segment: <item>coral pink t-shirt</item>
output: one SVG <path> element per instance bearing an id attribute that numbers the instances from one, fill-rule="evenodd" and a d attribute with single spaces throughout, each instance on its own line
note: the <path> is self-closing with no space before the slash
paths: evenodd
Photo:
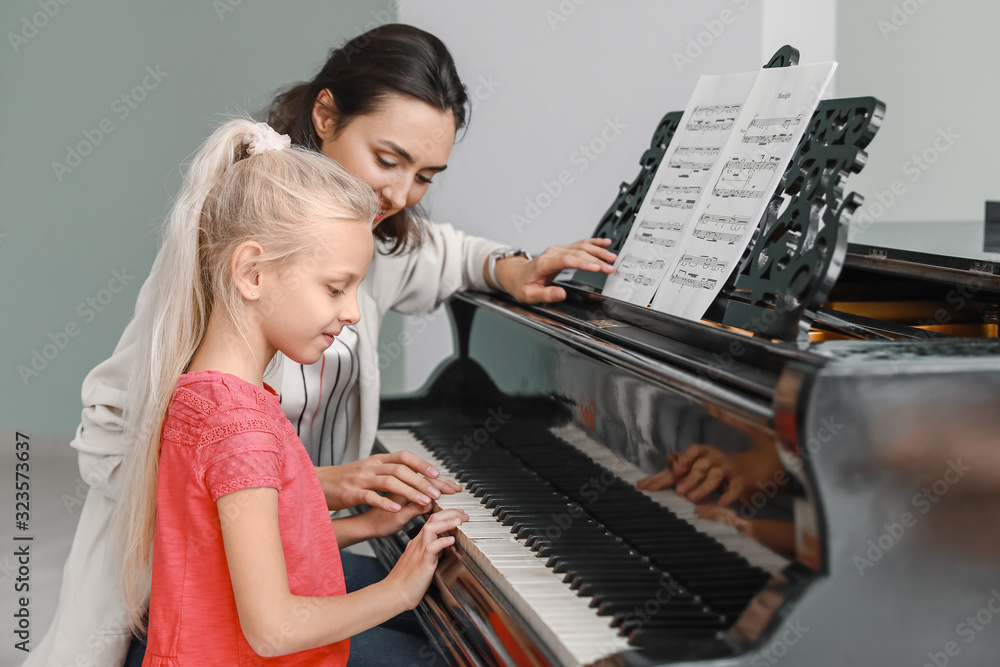
<path id="1" fill-rule="evenodd" d="M 270 487 L 278 490 L 278 521 L 291 594 L 312 597 L 343 595 L 346 591 L 338 546 L 321 486 L 307 453 L 281 409 L 273 390 L 262 388 L 229 374 L 213 371 L 197 371 L 180 377 L 168 408 L 160 450 L 148 643 L 143 666 L 224 665 L 347 665 L 349 640 L 276 658 L 262 658 L 253 651 L 241 630 L 225 553 L 216 499 L 224 495 L 246 488 Z M 289 618 L 289 625 L 302 619 Z"/>

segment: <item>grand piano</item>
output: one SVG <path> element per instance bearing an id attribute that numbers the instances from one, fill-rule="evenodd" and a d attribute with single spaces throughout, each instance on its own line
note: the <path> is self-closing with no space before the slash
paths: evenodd
<path id="1" fill-rule="evenodd" d="M 849 220 L 862 199 L 844 190 L 847 177 L 864 167 L 866 147 L 881 123 L 885 107 L 875 98 L 822 101 L 743 261 L 701 323 L 679 319 L 602 296 L 600 280 L 584 273 L 560 277 L 570 296 L 564 303 L 527 306 L 498 295 L 462 293 L 449 302 L 456 351 L 417 394 L 383 401 L 377 449 L 414 451 L 463 484 L 463 492 L 437 501 L 440 507 L 461 507 L 471 515 L 444 556 L 418 614 L 440 652 L 457 665 L 741 665 L 993 665 L 1000 651 L 1000 429 L 999 263 L 986 258 L 900 250 L 872 242 L 875 233 L 847 242 Z M 710 448 L 744 475 L 747 485 L 734 503 L 721 507 L 718 492 L 696 505 L 671 488 L 639 489 L 638 481 L 669 468 L 675 456 L 696 444 Z M 635 181 L 624 184 L 596 230 L 620 248 L 680 115 L 673 112 L 659 123 Z M 422 519 L 376 543 L 376 554 L 390 568 Z M 798 53 L 786 47 L 768 66 L 794 66 Z"/>

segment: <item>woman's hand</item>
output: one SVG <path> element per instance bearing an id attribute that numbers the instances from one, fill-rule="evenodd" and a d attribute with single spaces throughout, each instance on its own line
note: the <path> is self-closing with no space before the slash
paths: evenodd
<path id="1" fill-rule="evenodd" d="M 454 543 L 455 538 L 444 534 L 454 529 L 469 518 L 462 510 L 450 509 L 432 514 L 417 536 L 409 541 L 402 555 L 386 578 L 385 582 L 390 582 L 391 589 L 396 591 L 407 609 L 412 609 L 417 606 L 430 584 L 440 555 L 443 550 Z"/>
<path id="2" fill-rule="evenodd" d="M 361 515 L 372 537 L 385 537 L 401 530 L 411 520 L 419 515 L 431 512 L 432 504 L 421 505 L 416 503 L 408 503 L 404 497 L 394 494 L 390 494 L 386 497 L 391 501 L 403 507 L 395 512 L 385 510 L 379 507 L 373 507 Z"/>
<path id="3" fill-rule="evenodd" d="M 461 489 L 457 483 L 439 478 L 438 470 L 407 450 L 388 454 L 377 454 L 356 462 L 342 465 L 316 468 L 330 511 L 366 504 L 391 512 L 398 512 L 403 505 L 379 494 L 378 490 L 395 494 L 416 505 L 427 505 L 444 493 L 453 493 Z"/>
<path id="4" fill-rule="evenodd" d="M 579 269 L 609 274 L 614 271 L 613 263 L 617 256 L 605 248 L 613 241 L 602 238 L 589 238 L 564 246 L 552 246 L 530 261 L 517 257 L 500 260 L 496 263 L 495 272 L 499 286 L 522 303 L 534 303 L 559 301 L 567 298 L 564 288 L 550 285 L 555 276 L 564 269 Z"/>

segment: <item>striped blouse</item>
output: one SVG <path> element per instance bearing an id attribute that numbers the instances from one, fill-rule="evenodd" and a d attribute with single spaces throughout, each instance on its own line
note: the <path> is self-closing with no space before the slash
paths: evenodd
<path id="1" fill-rule="evenodd" d="M 322 359 L 311 365 L 296 364 L 286 359 L 282 365 L 281 392 L 281 407 L 302 441 L 315 466 L 326 466 L 342 463 L 344 452 L 349 441 L 360 438 L 358 336 L 353 327 L 344 327 L 341 333 L 324 353 Z"/>

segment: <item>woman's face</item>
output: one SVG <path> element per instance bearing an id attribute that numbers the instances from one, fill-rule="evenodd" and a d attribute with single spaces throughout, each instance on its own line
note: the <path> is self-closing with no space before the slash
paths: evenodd
<path id="1" fill-rule="evenodd" d="M 442 112 L 423 102 L 405 96 L 391 95 L 378 111 L 354 119 L 336 136 L 333 132 L 333 117 L 329 109 L 334 106 L 328 91 L 323 90 L 317 99 L 313 114 L 313 121 L 321 140 L 321 152 L 339 163 L 350 172 L 368 183 L 380 197 L 382 210 L 374 219 L 374 226 L 404 208 L 417 204 L 423 197 L 434 176 L 445 169 L 455 139 L 456 129 L 452 111 Z"/>

